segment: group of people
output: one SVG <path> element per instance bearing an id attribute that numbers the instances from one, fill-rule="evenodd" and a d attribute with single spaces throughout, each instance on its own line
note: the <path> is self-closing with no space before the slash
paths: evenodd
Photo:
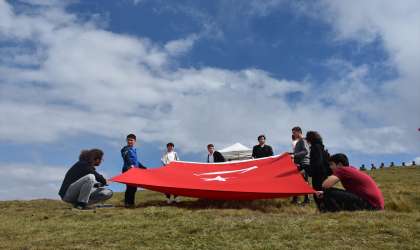
<path id="1" fill-rule="evenodd" d="M 383 197 L 375 182 L 367 175 L 350 166 L 347 157 L 343 154 L 336 154 L 332 156 L 325 150 L 321 135 L 314 131 L 309 131 L 304 138 L 300 127 L 294 127 L 291 132 L 294 139 L 293 150 L 290 155 L 303 178 L 309 184 L 308 177 L 312 177 L 312 186 L 316 191 L 313 198 L 320 212 L 347 210 L 353 211 L 362 209 L 373 210 L 382 210 L 384 206 Z M 96 171 L 95 167 L 99 166 L 103 161 L 103 153 L 100 149 L 82 150 L 79 161 L 70 168 L 66 174 L 59 192 L 63 201 L 73 204 L 73 209 L 82 210 L 90 209 L 90 205 L 110 199 L 113 195 L 112 191 L 103 187 L 108 185 L 108 181 Z M 139 162 L 135 148 L 136 138 L 135 134 L 129 134 L 126 139 L 127 145 L 121 149 L 121 155 L 123 159 L 123 173 L 133 168 L 148 169 Z M 266 138 L 263 134 L 258 139 L 259 144 L 253 147 L 252 154 L 252 159 L 274 156 L 272 147 L 265 144 Z M 178 155 L 174 150 L 174 144 L 170 142 L 166 145 L 168 150 L 162 153 L 161 162 L 164 167 L 171 162 L 180 160 Z M 126 184 L 124 199 L 125 207 L 134 207 L 137 187 Z M 214 145 L 210 144 L 207 147 L 209 153 L 207 157 L 207 163 L 225 162 L 223 155 L 219 152 L 214 150 Z M 311 203 L 310 196 L 306 194 L 303 202 L 299 204 L 298 197 L 293 197 L 291 204 L 297 204 L 306 205 Z M 340 181 L 346 190 L 337 189 L 332 187 Z M 172 203 L 171 194 L 165 194 L 168 203 Z M 174 195 L 174 202 L 181 202 L 178 196 Z"/>
<path id="2" fill-rule="evenodd" d="M 252 159 L 262 158 L 267 157 L 274 156 L 273 150 L 271 146 L 265 144 L 266 139 L 265 135 L 260 135 L 259 137 L 258 135 L 258 140 L 259 144 L 254 146 L 252 152 L 252 156 L 251 154 Z M 219 152 L 214 150 L 214 145 L 210 143 L 207 147 L 209 153 L 207 157 L 207 163 L 211 163 L 224 162 L 226 161 L 222 154 Z"/>
<path id="3" fill-rule="evenodd" d="M 312 178 L 312 186 L 316 191 L 313 198 L 320 212 L 332 211 L 333 212 L 337 211 L 374 210 L 380 210 L 384 209 L 384 200 L 381 192 L 373 179 L 366 174 L 357 170 L 356 168 L 350 166 L 347 156 L 341 153 L 331 156 L 324 148 L 323 141 L 321 135 L 314 131 L 307 131 L 305 139 L 299 126 L 292 128 L 292 139 L 294 138 L 296 142 L 293 149 L 293 153 L 290 154 L 295 163 L 306 182 L 308 182 L 308 176 Z M 340 181 L 345 190 L 334 188 L 332 187 Z M 306 195 L 302 205 L 306 205 L 310 203 L 310 197 Z M 293 197 L 291 204 L 299 204 L 298 197 Z"/>
<path id="4" fill-rule="evenodd" d="M 358 169 L 361 171 L 366 171 L 368 170 L 363 163 L 362 166 Z M 372 162 L 371 166 L 371 170 L 375 170 L 378 169 Z M 381 163 L 380 167 L 378 168 L 381 169 L 382 169 L 387 167 L 383 164 L 385 163 Z M 392 163 L 391 161 L 391 165 L 388 167 L 396 167 L 396 166 L 393 161 Z M 412 165 L 410 166 L 415 166 L 417 165 L 415 161 L 412 161 Z M 401 166 L 407 166 L 405 162 L 404 163 L 403 161 Z"/>

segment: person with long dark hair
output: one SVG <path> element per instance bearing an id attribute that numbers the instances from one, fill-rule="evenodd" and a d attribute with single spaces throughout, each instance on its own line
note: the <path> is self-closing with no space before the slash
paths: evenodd
<path id="1" fill-rule="evenodd" d="M 96 171 L 95 166 L 99 166 L 103 161 L 104 152 L 96 148 L 91 150 L 83 150 L 79 156 L 79 161 L 71 167 L 66 174 L 59 192 L 59 194 L 64 202 L 70 203 L 74 204 L 73 209 L 82 210 L 91 209 L 87 206 L 110 199 L 113 195 L 112 190 L 101 188 L 99 187 L 108 186 L 108 181 Z M 100 182 L 95 184 L 95 181 Z"/>
<path id="2" fill-rule="evenodd" d="M 301 167 L 300 173 L 303 175 L 307 174 L 310 177 L 312 177 L 312 187 L 317 191 L 323 191 L 322 184 L 328 177 L 327 167 L 329 170 L 329 165 L 326 152 L 325 151 L 322 138 L 318 132 L 314 131 L 308 131 L 306 135 L 306 139 L 307 143 L 311 145 L 309 160 L 309 165 Z M 323 210 L 322 205 L 322 199 L 320 199 L 314 194 L 313 196 L 314 200 L 318 208 L 321 212 Z"/>

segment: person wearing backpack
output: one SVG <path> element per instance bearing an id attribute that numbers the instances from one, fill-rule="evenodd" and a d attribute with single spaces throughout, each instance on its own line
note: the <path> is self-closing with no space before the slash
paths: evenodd
<path id="1" fill-rule="evenodd" d="M 321 136 L 318 132 L 314 131 L 308 131 L 306 135 L 306 139 L 307 143 L 311 145 L 309 160 L 309 165 L 301 167 L 300 173 L 303 175 L 307 174 L 310 177 L 312 177 L 312 187 L 317 191 L 323 191 L 322 184 L 332 173 L 330 170 L 327 155 L 324 148 L 323 141 Z M 324 208 L 321 207 L 322 199 L 319 199 L 314 193 L 313 197 L 315 202 L 317 206 L 320 211 Z"/>

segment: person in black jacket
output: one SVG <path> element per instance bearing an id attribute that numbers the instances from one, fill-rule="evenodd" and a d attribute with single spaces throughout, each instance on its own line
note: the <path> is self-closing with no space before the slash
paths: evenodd
<path id="1" fill-rule="evenodd" d="M 300 173 L 303 175 L 307 174 L 308 176 L 312 177 L 312 184 L 313 188 L 317 191 L 323 191 L 322 184 L 328 177 L 327 167 L 329 169 L 329 165 L 326 153 L 324 149 L 322 138 L 320 134 L 314 131 L 308 131 L 306 135 L 306 139 L 307 143 L 311 145 L 310 156 L 310 161 L 308 166 L 301 167 Z M 319 210 L 323 212 L 323 208 L 321 207 L 322 199 L 318 199 L 314 193 L 313 197 L 316 204 Z"/>
<path id="2" fill-rule="evenodd" d="M 266 138 L 265 135 L 261 135 L 258 137 L 259 145 L 255 145 L 253 148 L 252 155 L 252 159 L 261 158 L 272 156 L 274 155 L 272 147 L 268 145 L 265 145 Z"/>
<path id="3" fill-rule="evenodd" d="M 216 151 L 214 151 L 214 147 L 213 144 L 209 144 L 207 147 L 208 150 L 210 154 L 208 155 L 207 159 L 207 163 L 225 162 L 225 160 L 223 156 L 220 152 Z"/>
<path id="4" fill-rule="evenodd" d="M 107 186 L 109 185 L 107 180 L 95 170 L 95 166 L 99 166 L 103 161 L 103 157 L 104 153 L 98 149 L 93 149 L 91 150 L 83 150 L 79 157 L 79 161 L 70 168 L 66 174 L 59 192 L 59 194 L 64 202 L 70 203 L 74 204 L 73 209 L 86 210 L 90 205 L 110 199 L 113 195 L 112 190 L 101 188 L 99 187 Z M 95 180 L 100 182 L 95 184 Z"/>

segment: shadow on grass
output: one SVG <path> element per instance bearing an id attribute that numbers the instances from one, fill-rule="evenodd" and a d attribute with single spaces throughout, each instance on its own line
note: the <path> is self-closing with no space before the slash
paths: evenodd
<path id="1" fill-rule="evenodd" d="M 279 210 L 286 204 L 286 201 L 280 201 L 279 199 L 269 200 L 225 200 L 203 199 L 198 199 L 194 201 L 183 201 L 179 203 L 173 202 L 167 205 L 166 201 L 158 200 L 150 200 L 146 202 L 142 203 L 136 205 L 136 208 L 155 207 L 174 207 L 192 210 L 209 209 L 235 209 L 239 210 L 246 209 L 263 212 L 273 212 L 273 210 Z"/>

